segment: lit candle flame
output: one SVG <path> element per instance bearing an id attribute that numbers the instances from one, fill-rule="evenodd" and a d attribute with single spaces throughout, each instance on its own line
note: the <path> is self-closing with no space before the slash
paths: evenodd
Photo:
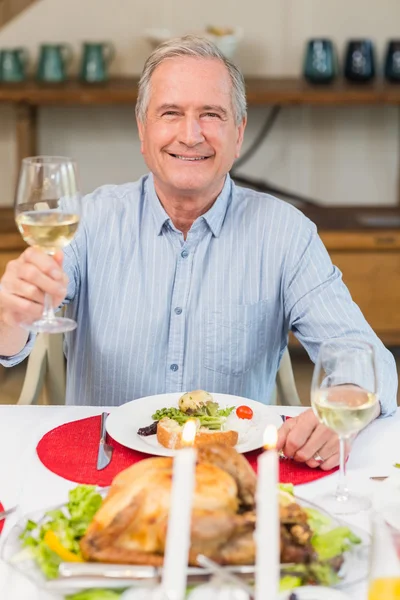
<path id="1" fill-rule="evenodd" d="M 196 422 L 194 419 L 190 419 L 184 424 L 182 432 L 182 446 L 193 446 L 196 434 L 197 429 Z"/>
<path id="2" fill-rule="evenodd" d="M 267 426 L 264 432 L 263 439 L 263 445 L 266 451 L 267 450 L 276 449 L 278 434 L 277 428 L 273 425 L 267 425 Z"/>

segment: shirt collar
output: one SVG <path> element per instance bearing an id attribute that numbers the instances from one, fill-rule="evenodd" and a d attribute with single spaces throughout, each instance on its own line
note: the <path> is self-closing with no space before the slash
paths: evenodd
<path id="1" fill-rule="evenodd" d="M 233 184 L 229 174 L 227 174 L 223 188 L 216 200 L 209 210 L 203 215 L 200 218 L 206 222 L 212 233 L 215 237 L 219 237 L 231 197 L 232 193 Z M 164 225 L 168 222 L 172 222 L 158 198 L 155 190 L 153 174 L 149 173 L 145 186 L 146 192 L 156 225 L 157 235 L 161 235 Z"/>

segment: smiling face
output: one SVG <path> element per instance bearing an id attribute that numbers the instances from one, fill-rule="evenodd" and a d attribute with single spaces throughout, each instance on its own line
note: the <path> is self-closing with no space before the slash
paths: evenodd
<path id="1" fill-rule="evenodd" d="M 242 143 L 245 124 L 245 119 L 240 125 L 236 125 L 232 102 L 232 83 L 228 72 L 222 61 L 210 58 L 179 57 L 165 60 L 155 70 L 151 78 L 149 102 L 145 122 L 138 122 L 141 150 L 148 167 L 153 174 L 156 187 L 167 196 L 182 197 L 203 197 L 215 198 L 221 190 L 226 176 L 239 153 Z"/>

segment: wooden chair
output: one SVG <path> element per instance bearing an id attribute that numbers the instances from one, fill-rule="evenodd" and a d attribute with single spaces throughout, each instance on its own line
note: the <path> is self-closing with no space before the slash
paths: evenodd
<path id="1" fill-rule="evenodd" d="M 39 334 L 28 359 L 26 372 L 22 389 L 17 404 L 22 405 L 37 404 L 40 400 L 42 404 L 50 404 L 54 405 L 65 404 L 66 375 L 65 372 L 65 359 L 63 351 L 63 338 L 62 334 Z"/>
<path id="2" fill-rule="evenodd" d="M 277 398 L 275 404 L 291 406 L 302 406 L 297 390 L 290 355 L 287 347 L 281 359 L 281 362 L 277 373 L 275 391 Z"/>
<path id="3" fill-rule="evenodd" d="M 20 405 L 37 404 L 41 399 L 41 403 L 57 405 L 65 403 L 65 389 L 66 385 L 65 362 L 63 351 L 63 334 L 39 334 L 28 360 L 26 373 L 22 390 L 18 401 Z M 294 406 L 301 406 L 295 383 L 291 361 L 288 349 L 286 349 L 283 355 L 276 379 L 276 384 L 272 399 L 274 404 Z"/>

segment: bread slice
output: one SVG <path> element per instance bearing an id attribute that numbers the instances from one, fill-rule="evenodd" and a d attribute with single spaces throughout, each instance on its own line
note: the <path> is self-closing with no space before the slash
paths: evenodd
<path id="1" fill-rule="evenodd" d="M 168 448 L 176 448 L 178 449 L 182 447 L 182 427 L 175 420 L 165 417 L 159 421 L 157 427 L 157 439 L 160 444 Z M 236 446 L 238 439 L 238 432 L 233 430 L 224 431 L 212 430 L 202 427 L 197 431 L 194 443 L 195 446 L 207 445 L 217 443 L 229 446 Z"/>

